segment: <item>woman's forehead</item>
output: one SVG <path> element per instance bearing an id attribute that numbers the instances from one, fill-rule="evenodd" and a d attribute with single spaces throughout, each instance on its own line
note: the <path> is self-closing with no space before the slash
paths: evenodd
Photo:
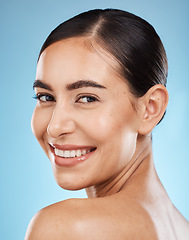
<path id="1" fill-rule="evenodd" d="M 94 78 L 94 80 L 98 80 L 102 81 L 108 79 L 110 83 L 110 81 L 115 78 L 119 82 L 121 78 L 118 72 L 117 62 L 113 58 L 110 54 L 97 44 L 93 41 L 90 42 L 89 39 L 80 37 L 81 38 L 74 38 L 62 40 L 58 42 L 54 43 L 44 50 L 39 59 L 37 70 L 37 78 L 46 78 L 48 77 L 53 78 L 58 75 L 67 78 Z M 124 82 L 125 86 L 127 84 Z"/>
<path id="2" fill-rule="evenodd" d="M 96 40 L 90 37 L 74 37 L 72 38 L 64 39 L 56 42 L 47 47 L 42 53 L 39 59 L 39 60 L 42 58 L 47 56 L 53 58 L 53 54 L 54 56 L 55 54 L 56 60 L 58 56 L 62 59 L 66 58 L 64 57 L 68 55 L 70 56 L 66 59 L 69 60 L 71 56 L 72 57 L 78 57 L 78 56 L 84 60 L 91 57 L 94 59 L 95 58 L 99 58 L 99 57 L 103 59 L 105 63 L 109 63 L 107 64 L 112 65 L 118 66 L 118 63 L 114 56 L 112 56 L 104 46 L 100 42 L 100 44 L 96 42 Z"/>

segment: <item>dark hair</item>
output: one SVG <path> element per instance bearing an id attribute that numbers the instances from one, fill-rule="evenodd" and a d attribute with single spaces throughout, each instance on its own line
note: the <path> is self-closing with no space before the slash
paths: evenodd
<path id="1" fill-rule="evenodd" d="M 118 62 L 120 66 L 120 72 L 128 84 L 132 93 L 137 97 L 141 97 L 153 86 L 157 84 L 162 84 L 166 87 L 167 71 L 167 57 L 162 43 L 154 28 L 147 22 L 141 18 L 135 15 L 125 11 L 114 9 L 104 9 L 106 10 L 97 9 L 82 13 L 64 22 L 52 31 L 42 46 L 39 56 L 40 57 L 41 53 L 50 45 L 58 41 L 69 38 L 80 36 L 87 36 L 92 38 L 97 43 L 111 53 Z"/>

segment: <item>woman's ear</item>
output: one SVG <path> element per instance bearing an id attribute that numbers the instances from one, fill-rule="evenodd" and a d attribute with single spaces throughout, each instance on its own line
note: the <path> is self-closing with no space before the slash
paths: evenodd
<path id="1" fill-rule="evenodd" d="M 144 135 L 145 135 L 152 131 L 152 130 L 159 122 L 163 116 L 166 110 L 168 102 L 169 97 L 168 92 L 165 86 L 159 84 L 150 88 L 146 94 L 139 100 L 140 108 L 141 112 L 140 113 L 140 117 L 141 119 L 139 128 L 138 133 Z"/>

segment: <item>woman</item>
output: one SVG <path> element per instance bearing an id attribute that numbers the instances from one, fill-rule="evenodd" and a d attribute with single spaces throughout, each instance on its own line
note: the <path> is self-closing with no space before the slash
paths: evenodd
<path id="1" fill-rule="evenodd" d="M 34 134 L 51 162 L 55 178 L 60 187 L 71 190 L 86 189 L 88 199 L 71 199 L 54 204 L 43 209 L 34 216 L 27 230 L 26 239 L 30 240 L 67 239 L 104 239 L 112 240 L 119 239 L 172 239 L 188 239 L 189 233 L 189 224 L 172 204 L 159 180 L 154 167 L 152 149 L 152 130 L 163 118 L 168 102 L 168 93 L 166 88 L 167 68 L 166 54 L 160 39 L 152 26 L 142 19 L 130 13 L 118 10 L 107 9 L 105 10 L 94 10 L 83 13 L 59 25 L 48 37 L 41 49 L 38 61 L 36 79 L 33 86 L 36 93 L 37 102 L 32 119 L 32 127 Z"/>

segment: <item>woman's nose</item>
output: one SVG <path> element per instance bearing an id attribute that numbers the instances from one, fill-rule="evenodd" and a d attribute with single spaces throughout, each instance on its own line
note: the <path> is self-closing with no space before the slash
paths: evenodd
<path id="1" fill-rule="evenodd" d="M 70 112 L 59 106 L 54 109 L 52 116 L 47 128 L 47 132 L 52 138 L 56 138 L 62 136 L 66 134 L 70 134 L 74 132 L 75 130 L 75 122 L 72 116 L 73 116 Z"/>

